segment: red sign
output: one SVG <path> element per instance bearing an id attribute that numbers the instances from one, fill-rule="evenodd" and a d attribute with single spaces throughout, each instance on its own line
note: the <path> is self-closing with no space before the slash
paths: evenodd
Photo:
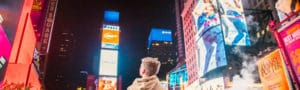
<path id="1" fill-rule="evenodd" d="M 292 25 L 291 23 L 288 27 L 281 29 L 283 30 L 279 32 L 279 33 L 284 43 L 285 49 L 287 53 L 291 63 L 292 68 L 295 73 L 298 80 L 299 82 L 300 80 L 300 17 L 299 17 L 293 22 L 292 20 Z"/>

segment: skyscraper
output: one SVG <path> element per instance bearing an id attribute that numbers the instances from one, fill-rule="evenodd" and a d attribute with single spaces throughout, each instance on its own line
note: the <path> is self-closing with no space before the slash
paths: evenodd
<path id="1" fill-rule="evenodd" d="M 76 72 L 78 67 L 74 68 L 75 64 L 74 66 L 66 66 L 69 64 L 74 60 L 72 56 L 74 56 L 74 51 L 73 53 L 75 42 L 75 38 L 74 33 L 73 33 L 70 31 L 62 31 L 57 33 L 56 33 L 55 37 L 52 38 L 56 40 L 55 43 L 54 41 L 51 47 L 51 52 L 49 58 L 52 61 L 48 61 L 46 79 L 45 77 L 45 82 L 47 89 L 75 89 L 73 88 L 77 86 L 76 85 L 72 85 L 70 84 L 75 81 L 71 80 L 76 76 Z M 74 71 L 69 71 L 72 69 Z M 75 76 L 74 74 L 75 72 Z"/>
<path id="2" fill-rule="evenodd" d="M 158 58 L 158 59 L 161 63 L 160 72 L 159 70 L 158 77 L 162 80 L 166 80 L 166 73 L 170 71 L 175 65 L 175 61 L 174 59 L 175 55 L 174 51 L 175 51 L 172 40 L 172 34 L 171 30 L 167 29 L 156 28 L 152 28 L 149 36 L 148 43 L 148 55 L 151 57 Z"/>

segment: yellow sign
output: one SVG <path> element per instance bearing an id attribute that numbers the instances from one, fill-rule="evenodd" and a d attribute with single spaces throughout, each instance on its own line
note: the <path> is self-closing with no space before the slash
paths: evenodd
<path id="1" fill-rule="evenodd" d="M 263 89 L 266 90 L 290 90 L 289 85 L 288 77 L 287 76 L 286 72 L 287 72 L 284 66 L 284 64 L 282 56 L 279 49 L 277 49 L 268 55 L 260 59 L 257 64 L 258 64 L 258 68 L 261 81 L 263 85 Z"/>
<path id="2" fill-rule="evenodd" d="M 102 33 L 102 43 L 108 43 L 115 44 L 119 44 L 119 35 L 121 33 L 117 30 L 110 30 L 104 29 Z"/>

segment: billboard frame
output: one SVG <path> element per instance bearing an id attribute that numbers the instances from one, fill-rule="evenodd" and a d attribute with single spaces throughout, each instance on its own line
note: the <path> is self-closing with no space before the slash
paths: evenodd
<path id="1" fill-rule="evenodd" d="M 300 83 L 297 78 L 296 74 L 293 70 L 293 66 L 292 68 L 291 64 L 292 63 L 290 57 L 288 55 L 286 48 L 284 44 L 283 39 L 280 35 L 280 31 L 281 32 L 285 29 L 289 27 L 289 25 L 291 25 L 295 22 L 298 20 L 296 19 L 300 20 L 300 16 L 296 14 L 299 13 L 300 13 L 300 10 L 298 10 L 298 11 L 290 13 L 285 19 L 273 26 L 270 25 L 270 30 L 273 34 L 274 35 L 279 48 L 283 56 L 285 64 L 286 64 L 288 72 L 289 72 L 292 82 L 292 84 L 295 88 L 296 89 L 300 89 Z M 295 18 L 293 20 L 289 21 L 291 18 Z M 284 24 L 284 26 L 281 25 Z"/>

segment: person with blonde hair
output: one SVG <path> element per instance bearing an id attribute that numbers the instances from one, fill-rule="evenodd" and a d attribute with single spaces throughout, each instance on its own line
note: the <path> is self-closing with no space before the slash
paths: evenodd
<path id="1" fill-rule="evenodd" d="M 139 72 L 141 77 L 142 78 L 136 78 L 132 84 L 133 85 L 131 85 L 126 89 L 129 90 L 165 90 L 161 85 L 159 80 L 157 76 L 158 73 L 160 68 L 160 60 L 159 62 L 157 58 L 148 57 L 144 57 L 146 58 L 143 58 L 141 63 Z"/>

